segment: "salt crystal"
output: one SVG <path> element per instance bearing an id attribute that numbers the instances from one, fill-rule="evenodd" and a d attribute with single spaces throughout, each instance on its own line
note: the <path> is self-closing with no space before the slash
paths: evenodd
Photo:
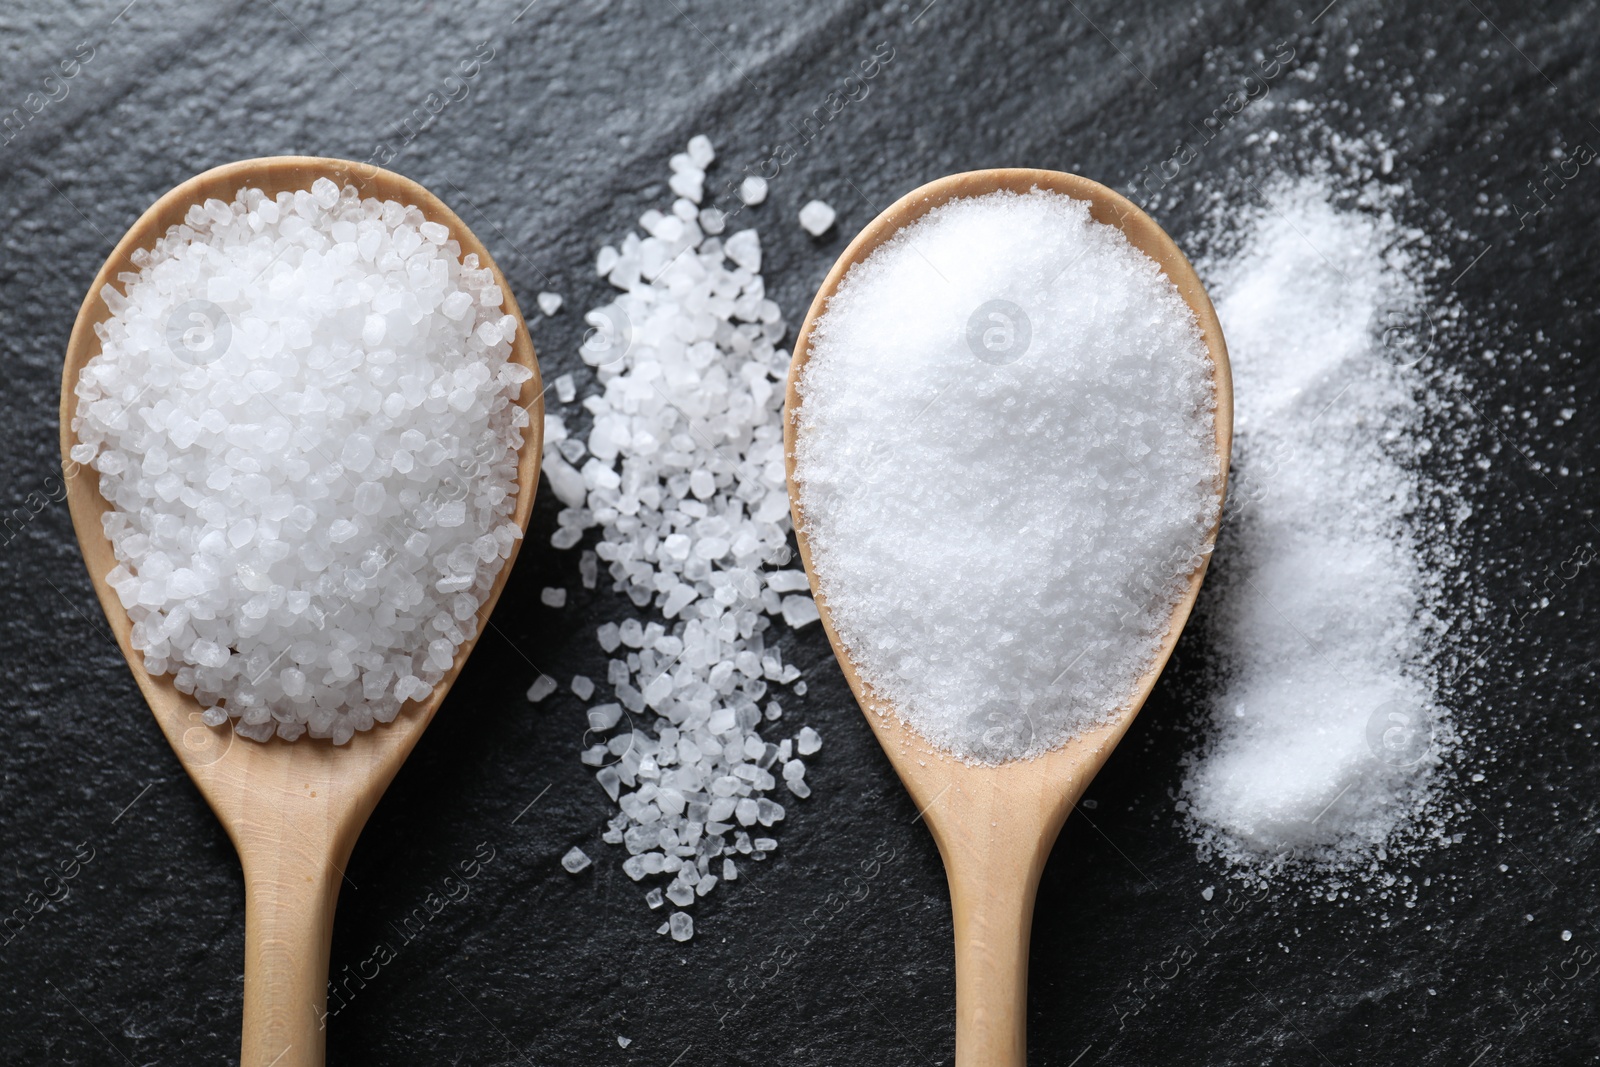
<path id="1" fill-rule="evenodd" d="M 752 206 L 760 204 L 766 199 L 768 191 L 768 183 L 763 177 L 751 175 L 743 179 L 739 188 L 739 196 L 743 203 Z"/>
<path id="2" fill-rule="evenodd" d="M 553 292 L 542 291 L 536 294 L 536 303 L 543 314 L 548 317 L 553 316 L 559 311 L 563 303 L 562 295 Z"/>
<path id="3" fill-rule="evenodd" d="M 576 399 L 576 388 L 573 376 L 569 373 L 565 373 L 556 377 L 553 383 L 559 401 L 564 404 L 571 403 Z"/>
<path id="4" fill-rule="evenodd" d="M 692 938 L 694 930 L 693 918 L 685 912 L 674 912 L 669 920 L 670 933 L 673 939 L 680 942 L 686 941 Z"/>
<path id="5" fill-rule="evenodd" d="M 818 619 L 819 613 L 814 601 L 810 596 L 796 596 L 783 597 L 781 609 L 784 620 L 792 629 L 799 629 Z"/>
<path id="6" fill-rule="evenodd" d="M 715 159 L 715 153 L 712 143 L 706 135 L 700 134 L 694 136 L 689 140 L 686 153 L 694 166 L 702 170 L 709 166 Z"/>
<path id="7" fill-rule="evenodd" d="M 555 679 L 547 675 L 541 674 L 530 686 L 525 695 L 530 702 L 540 702 L 556 691 L 559 686 Z"/>
<path id="8" fill-rule="evenodd" d="M 560 608 L 565 606 L 567 598 L 567 591 L 563 588 L 546 587 L 541 590 L 540 599 L 544 605 L 554 608 Z"/>
<path id="9" fill-rule="evenodd" d="M 586 701 L 593 695 L 595 688 L 595 683 L 585 675 L 576 675 L 571 682 L 571 691 L 581 699 Z"/>
<path id="10" fill-rule="evenodd" d="M 809 756 L 819 751 L 821 747 L 821 739 L 819 733 L 807 725 L 800 730 L 796 743 L 796 750 L 800 756 Z"/>
<path id="11" fill-rule="evenodd" d="M 825 202 L 815 199 L 806 203 L 799 212 L 799 220 L 802 227 L 812 236 L 819 236 L 825 232 L 834 224 L 836 217 L 835 210 Z"/>
<path id="12" fill-rule="evenodd" d="M 591 865 L 591 860 L 579 847 L 573 846 L 561 859 L 561 865 L 568 873 L 575 874 L 582 871 Z"/>

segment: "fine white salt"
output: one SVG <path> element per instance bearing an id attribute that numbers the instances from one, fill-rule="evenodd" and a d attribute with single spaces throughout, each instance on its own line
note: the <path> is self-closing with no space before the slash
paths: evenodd
<path id="1" fill-rule="evenodd" d="M 1171 609 L 1208 553 L 1220 503 L 1213 429 L 1212 366 L 1191 312 L 1169 280 L 1117 230 L 1092 220 L 1081 200 L 1037 190 L 954 200 L 907 227 L 847 274 L 816 327 L 801 389 L 795 471 L 816 578 L 854 665 L 872 689 L 931 742 L 967 761 L 994 762 L 1037 756 L 1124 707 L 1167 632 Z"/>
<path id="2" fill-rule="evenodd" d="M 812 236 L 819 236 L 826 232 L 835 222 L 836 212 L 830 205 L 822 201 L 814 199 L 806 203 L 799 211 L 799 223 Z"/>
<path id="3" fill-rule="evenodd" d="M 1417 461 L 1434 447 L 1422 424 L 1437 385 L 1419 364 L 1442 309 L 1428 309 L 1417 234 L 1403 230 L 1373 191 L 1348 191 L 1321 172 L 1268 185 L 1265 204 L 1218 222 L 1233 248 L 1202 265 L 1229 343 L 1236 385 L 1235 476 L 1216 564 L 1199 608 L 1218 654 L 1210 732 L 1188 766 L 1180 804 L 1201 847 L 1251 876 L 1295 860 L 1335 872 L 1360 867 L 1406 838 L 1438 831 L 1429 821 L 1457 732 L 1438 694 L 1437 665 L 1446 631 L 1458 629 L 1463 607 L 1443 592 L 1450 560 L 1450 526 L 1471 514 L 1454 491 L 1420 474 Z"/>
<path id="4" fill-rule="evenodd" d="M 138 269 L 101 290 L 112 316 L 95 329 L 103 350 L 87 364 L 76 387 L 73 460 L 94 466 L 110 509 L 103 522 L 119 563 L 106 575 L 132 619 L 132 642 L 152 675 L 167 675 L 205 708 L 204 720 L 257 740 L 311 736 L 342 742 L 427 696 L 479 625 L 478 610 L 521 532 L 510 516 L 516 503 L 516 462 L 528 416 L 514 401 L 532 371 L 508 360 L 517 327 L 493 274 L 415 206 L 366 198 L 323 177 L 309 189 L 269 196 L 244 188 L 232 202 L 206 200 L 133 261 Z"/>

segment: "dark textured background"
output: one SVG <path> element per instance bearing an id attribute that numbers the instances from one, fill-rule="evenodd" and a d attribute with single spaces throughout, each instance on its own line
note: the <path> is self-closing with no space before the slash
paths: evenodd
<path id="1" fill-rule="evenodd" d="M 0 11 L 0 113 L 62 86 L 44 79 L 86 41 L 94 58 L 0 149 L 1 514 L 12 516 L 0 554 L 0 912 L 23 904 L 81 841 L 94 853 L 65 900 L 40 912 L 0 952 L 0 1059 L 9 1064 L 225 1063 L 237 1054 L 243 926 L 241 880 L 231 846 L 165 744 L 103 627 L 62 503 L 29 504 L 56 469 L 59 362 L 83 291 L 114 242 L 155 197 L 196 172 L 241 157 L 299 152 L 364 159 L 484 41 L 493 48 L 467 99 L 451 105 L 388 164 L 437 191 L 494 251 L 526 309 L 544 287 L 565 293 L 568 309 L 532 327 L 547 377 L 575 368 L 581 310 L 604 296 L 593 253 L 663 197 L 666 157 L 699 131 L 718 145 L 711 187 L 782 140 L 882 41 L 896 58 L 781 174 L 759 210 L 769 288 L 796 323 L 828 264 L 877 207 L 934 176 L 994 164 L 1074 170 L 1124 189 L 1218 106 L 1276 41 L 1293 41 L 1300 73 L 1273 86 L 1272 107 L 1225 133 L 1166 191 L 1156 215 L 1182 241 L 1197 231 L 1205 203 L 1315 156 L 1312 118 L 1348 135 L 1379 130 L 1396 148 L 1395 180 L 1413 185 L 1402 214 L 1443 258 L 1441 290 L 1481 254 L 1452 290 L 1467 318 L 1438 355 L 1470 381 L 1475 428 L 1498 458 L 1470 480 L 1476 509 L 1464 561 L 1492 605 L 1477 634 L 1486 656 L 1453 686 L 1458 719 L 1480 737 L 1456 791 L 1458 845 L 1394 871 L 1433 881 L 1405 904 L 1312 900 L 1290 886 L 1248 899 L 1196 855 L 1174 817 L 1172 793 L 1198 721 L 1205 612 L 1135 727 L 1064 832 L 1041 886 L 1033 945 L 1029 1061 L 1043 1065 L 1567 1064 L 1600 1058 L 1596 853 L 1593 577 L 1556 581 L 1550 605 L 1519 622 L 1554 568 L 1591 544 L 1595 369 L 1587 359 L 1600 287 L 1600 167 L 1587 169 L 1524 229 L 1514 209 L 1553 148 L 1596 143 L 1596 5 L 1514 5 L 1504 0 L 1294 3 L 889 3 L 714 2 L 387 4 L 359 14 L 304 0 L 218 5 L 157 0 L 68 5 L 32 0 Z M 575 554 L 544 550 L 556 509 L 547 495 L 488 636 L 359 841 L 340 902 L 332 966 L 356 966 L 465 859 L 494 850 L 468 898 L 439 914 L 329 1025 L 331 1064 L 935 1064 L 951 1062 L 953 994 L 948 904 L 937 853 L 859 715 L 816 626 L 786 649 L 811 681 L 787 717 L 824 733 L 811 801 L 792 804 L 775 858 L 696 906 L 697 937 L 668 941 L 598 833 L 610 807 L 576 758 L 583 720 L 570 693 L 531 709 L 521 695 L 535 672 L 605 674 L 592 629 L 622 598 L 577 587 Z M 839 228 L 812 242 L 792 220 L 813 195 L 840 208 Z M 576 842 L 598 861 L 577 878 L 556 862 Z M 575 590 L 564 612 L 538 606 L 546 583 Z"/>

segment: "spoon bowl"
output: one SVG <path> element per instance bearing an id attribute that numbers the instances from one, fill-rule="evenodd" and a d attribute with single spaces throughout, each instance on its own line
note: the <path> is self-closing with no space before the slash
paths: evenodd
<path id="1" fill-rule="evenodd" d="M 847 680 L 877 738 L 932 833 L 945 864 L 952 902 L 956 973 L 956 1067 L 1021 1067 L 1025 1063 L 1027 958 L 1032 915 L 1039 877 L 1065 819 L 1131 724 L 1162 671 L 1196 600 L 1206 568 L 1204 560 L 1192 573 L 1149 668 L 1132 683 L 1129 703 L 1110 719 L 1034 759 L 990 765 L 968 764 L 935 746 L 895 714 L 868 710 L 891 706 L 862 680 L 835 626 L 813 565 L 800 493 L 794 478 L 797 416 L 803 402 L 797 386 L 808 360 L 813 329 L 848 271 L 902 229 L 945 202 L 1006 190 L 1023 194 L 1036 187 L 1086 201 L 1093 219 L 1116 228 L 1167 275 L 1193 312 L 1213 365 L 1216 398 L 1215 437 L 1220 487 L 1225 487 L 1232 436 L 1232 395 L 1227 349 L 1211 302 L 1186 257 L 1159 226 L 1126 198 L 1095 182 L 1067 173 L 1029 169 L 993 169 L 949 176 L 916 189 L 887 208 L 851 242 L 826 277 L 800 329 L 787 384 L 784 425 L 789 491 L 797 542 L 825 630 Z"/>
<path id="2" fill-rule="evenodd" d="M 539 476 L 543 422 L 542 386 L 533 346 L 509 286 L 482 244 L 447 206 L 419 184 L 386 170 L 335 159 L 308 157 L 269 157 L 236 162 L 207 171 L 170 190 L 144 213 L 110 253 L 82 304 L 66 350 L 59 428 L 69 507 L 89 574 L 118 645 L 167 740 L 230 836 L 239 854 L 245 882 L 246 910 L 242 1067 L 318 1067 L 324 1060 L 328 964 L 336 900 L 356 838 L 386 788 L 431 720 L 476 643 L 476 634 L 462 644 L 444 677 L 424 700 L 407 702 L 393 722 L 376 724 L 341 746 L 306 737 L 290 743 L 275 736 L 263 743 L 237 736 L 229 726 L 207 727 L 198 701 L 176 689 L 171 676 L 150 676 L 131 642 L 132 623 L 106 576 L 117 563 L 100 519 L 109 509 L 93 471 L 72 461 L 75 388 L 84 365 L 102 349 L 94 327 L 111 317 L 100 290 L 123 272 L 135 271 L 133 252 L 152 247 L 192 206 L 211 197 L 230 202 L 241 188 L 259 188 L 269 195 L 306 188 L 322 176 L 371 196 L 417 206 L 428 220 L 446 225 L 464 254 L 477 253 L 481 266 L 493 271 L 504 295 L 502 310 L 518 320 L 510 358 L 533 371 L 518 399 L 531 415 L 518 461 L 518 488 L 513 520 L 526 531 Z M 478 614 L 480 634 L 515 563 L 518 539 Z"/>

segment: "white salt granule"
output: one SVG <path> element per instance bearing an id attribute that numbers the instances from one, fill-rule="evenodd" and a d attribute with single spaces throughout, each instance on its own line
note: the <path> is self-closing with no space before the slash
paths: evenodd
<path id="1" fill-rule="evenodd" d="M 739 188 L 739 195 L 742 202 L 749 206 L 755 206 L 765 201 L 768 191 L 768 182 L 760 176 L 750 175 L 743 179 Z"/>
<path id="2" fill-rule="evenodd" d="M 570 874 L 580 873 L 591 865 L 591 860 L 579 847 L 575 846 L 564 854 L 560 862 L 563 868 Z"/>
<path id="3" fill-rule="evenodd" d="M 560 608 L 565 606 L 567 598 L 567 591 L 563 588 L 546 587 L 541 590 L 540 598 L 543 605 L 555 608 Z"/>
<path id="4" fill-rule="evenodd" d="M 119 563 L 107 576 L 132 619 L 132 640 L 152 675 L 172 674 L 176 689 L 194 695 L 213 726 L 232 719 L 239 734 L 258 740 L 309 735 L 342 742 L 427 696 L 479 625 L 478 610 L 521 532 L 514 521 L 517 454 L 529 416 L 514 401 L 532 371 L 508 360 L 518 326 L 493 275 L 415 207 L 368 198 L 323 178 L 306 189 L 269 198 L 256 188 L 191 206 L 183 223 L 132 256 L 137 270 L 101 290 L 112 316 L 95 328 L 102 347 L 78 379 L 72 458 L 95 467 L 110 510 L 103 522 Z"/>
<path id="5" fill-rule="evenodd" d="M 553 677 L 541 674 L 530 686 L 526 694 L 528 701 L 536 703 L 542 701 L 558 689 L 559 685 Z"/>
<path id="6" fill-rule="evenodd" d="M 593 694 L 595 690 L 595 683 L 585 675 L 576 675 L 571 682 L 571 690 L 582 700 L 587 701 Z"/>
<path id="7" fill-rule="evenodd" d="M 1212 365 L 1194 318 L 1171 281 L 1117 230 L 1092 220 L 1083 201 L 1037 190 L 955 200 L 925 215 L 849 271 L 816 326 L 800 389 L 795 473 L 816 577 L 842 641 L 862 678 L 929 741 L 967 761 L 994 762 L 1037 756 L 1124 708 L 1167 633 L 1172 608 L 1207 555 L 1221 500 L 1213 425 Z"/>
<path id="8" fill-rule="evenodd" d="M 559 401 L 564 404 L 572 403 L 576 398 L 576 388 L 573 376 L 569 373 L 564 373 L 556 378 L 553 383 Z"/>
<path id="9" fill-rule="evenodd" d="M 835 222 L 836 212 L 830 205 L 822 201 L 814 199 L 806 203 L 799 211 L 799 223 L 812 236 L 819 236 L 827 231 Z"/>
<path id="10" fill-rule="evenodd" d="M 782 394 L 790 357 L 778 346 L 788 330 L 779 306 L 767 296 L 759 235 L 753 228 L 718 237 L 707 211 L 679 202 L 667 213 L 651 209 L 639 218 L 641 230 L 601 250 L 595 266 L 621 293 L 584 316 L 591 329 L 578 353 L 596 372 L 599 386 L 580 406 L 592 418 L 581 461 L 562 449 L 572 439 L 563 417 L 547 417 L 545 472 L 563 506 L 552 545 L 570 549 L 597 526 L 601 539 L 579 561 L 586 589 L 598 584 L 602 564 L 614 590 L 627 596 L 638 611 L 598 626 L 595 638 L 610 658 L 606 678 L 616 702 L 589 709 L 590 743 L 580 757 L 618 808 L 602 838 L 628 850 L 623 869 L 632 880 L 666 877 L 665 898 L 686 906 L 731 877 L 725 862 L 719 879 L 711 866 L 727 853 L 753 848 L 741 826 L 775 824 L 786 814 L 770 796 L 778 787 L 779 743 L 768 740 L 783 712 L 770 687 L 795 683 L 801 672 L 782 658 L 773 619 L 816 617 L 809 595 L 779 595 L 807 591 L 803 572 L 775 570 L 791 563 L 781 424 Z M 671 162 L 675 178 L 693 172 L 698 182 L 715 153 L 699 137 Z"/>
<path id="11" fill-rule="evenodd" d="M 563 304 L 563 299 L 561 295 L 553 292 L 541 291 L 536 296 L 536 302 L 542 313 L 547 317 L 553 316 L 559 311 Z"/>
<path id="12" fill-rule="evenodd" d="M 1417 471 L 1416 459 L 1433 446 L 1422 434 L 1428 385 L 1415 362 L 1422 356 L 1423 335 L 1431 326 L 1413 240 L 1369 195 L 1359 207 L 1325 175 L 1269 185 L 1266 204 L 1217 224 L 1245 234 L 1231 254 L 1201 265 L 1229 342 L 1236 390 L 1235 478 L 1217 562 L 1201 605 L 1219 658 L 1210 734 L 1188 766 L 1181 802 L 1200 845 L 1248 873 L 1296 859 L 1334 870 L 1359 865 L 1419 828 L 1439 789 L 1442 760 L 1456 733 L 1436 691 L 1434 660 L 1455 613 L 1430 562 L 1447 557 L 1447 535 L 1419 530 L 1420 516 L 1455 511 L 1445 492 Z"/>

